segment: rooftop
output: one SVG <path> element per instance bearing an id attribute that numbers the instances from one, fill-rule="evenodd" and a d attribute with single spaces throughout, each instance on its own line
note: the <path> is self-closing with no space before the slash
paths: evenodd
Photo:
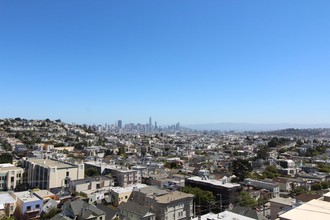
<path id="1" fill-rule="evenodd" d="M 211 184 L 215 186 L 219 186 L 229 188 L 240 187 L 240 184 L 232 183 L 224 183 L 223 181 L 210 179 L 205 179 L 198 176 L 194 176 L 194 177 L 187 178 L 188 180 L 192 180 L 197 182 L 201 182 Z"/>
<path id="2" fill-rule="evenodd" d="M 34 191 L 34 195 L 35 194 L 41 198 L 50 197 L 55 195 L 51 192 L 47 190 L 36 190 L 38 191 Z"/>
<path id="3" fill-rule="evenodd" d="M 16 203 L 16 201 L 12 196 L 7 193 L 1 193 L 0 196 L 0 210 L 3 209 L 4 209 L 4 204 L 9 203 Z"/>
<path id="4" fill-rule="evenodd" d="M 16 170 L 20 170 L 24 171 L 23 170 L 21 167 L 16 167 L 15 165 L 8 163 L 4 163 L 6 164 L 0 164 L 0 173 L 1 171 Z"/>
<path id="5" fill-rule="evenodd" d="M 201 216 L 201 220 L 206 220 L 210 219 L 215 220 L 234 220 L 232 219 L 239 220 L 251 220 L 254 218 L 251 218 L 241 215 L 228 211 L 225 211 L 218 214 L 210 213 Z M 194 218 L 192 219 L 194 220 L 198 220 L 198 217 Z"/>
<path id="6" fill-rule="evenodd" d="M 166 204 L 172 201 L 181 200 L 179 199 L 193 198 L 194 196 L 194 195 L 178 191 L 172 191 L 174 192 L 170 192 L 164 195 L 158 196 L 154 199 L 159 203 L 161 203 Z"/>
<path id="7" fill-rule="evenodd" d="M 289 198 L 276 197 L 276 198 L 271 199 L 268 201 L 272 202 L 285 205 L 290 206 L 294 204 L 295 203 L 295 199 Z"/>
<path id="8" fill-rule="evenodd" d="M 29 158 L 28 161 L 32 161 L 30 162 L 43 166 L 51 168 L 72 168 L 76 166 L 70 164 L 64 163 L 63 162 L 49 159 L 43 159 Z"/>
<path id="9" fill-rule="evenodd" d="M 308 220 L 312 219 L 323 220 L 329 220 L 330 218 L 330 202 L 326 202 L 321 200 L 315 200 L 315 199 L 308 202 L 289 211 L 281 215 L 280 216 L 281 219 L 294 220 Z"/>
<path id="10" fill-rule="evenodd" d="M 24 202 L 30 202 L 37 201 L 41 200 L 41 199 L 37 197 L 37 196 L 32 193 L 34 192 L 27 191 L 24 191 L 20 192 L 13 192 L 14 195 L 18 198 Z"/>
<path id="11" fill-rule="evenodd" d="M 146 187 L 148 187 L 148 185 L 142 184 L 135 184 L 135 185 L 124 187 L 113 187 L 112 186 L 111 191 L 118 193 L 121 193 L 133 191 L 134 189 L 138 189 Z"/>

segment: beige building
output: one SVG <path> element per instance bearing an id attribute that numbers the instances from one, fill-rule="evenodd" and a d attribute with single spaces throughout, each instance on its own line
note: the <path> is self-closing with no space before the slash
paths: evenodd
<path id="1" fill-rule="evenodd" d="M 143 188 L 139 189 L 135 189 L 131 197 L 133 201 L 143 206 L 148 208 L 152 212 L 156 214 L 156 220 L 178 220 L 189 219 L 193 217 L 193 201 L 194 195 L 178 191 L 169 191 L 163 190 L 153 186 Z"/>
<path id="2" fill-rule="evenodd" d="M 6 163 L 4 164 L 0 164 L 0 191 L 7 190 L 13 190 L 17 187 L 16 186 L 23 183 L 23 175 L 24 171 L 22 168 L 14 166 L 13 164 Z"/>
<path id="3" fill-rule="evenodd" d="M 22 161 L 22 167 L 25 168 L 27 181 L 32 187 L 37 187 L 41 189 L 47 189 L 65 186 L 67 186 L 68 182 L 68 177 L 71 180 L 84 179 L 84 164 L 73 164 L 52 159 L 27 158 Z"/>

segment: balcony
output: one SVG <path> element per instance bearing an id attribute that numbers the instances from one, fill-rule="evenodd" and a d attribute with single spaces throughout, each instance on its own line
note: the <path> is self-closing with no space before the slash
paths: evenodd
<path id="1" fill-rule="evenodd" d="M 40 212 L 40 208 L 36 208 L 34 209 L 27 209 L 26 212 L 28 214 L 36 212 Z"/>

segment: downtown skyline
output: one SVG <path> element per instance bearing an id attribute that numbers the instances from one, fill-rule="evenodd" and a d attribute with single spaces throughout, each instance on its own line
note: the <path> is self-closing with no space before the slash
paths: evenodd
<path id="1" fill-rule="evenodd" d="M 121 119 L 125 122 L 139 123 L 147 121 L 150 115 L 158 121 L 159 125 L 167 125 L 179 122 L 183 125 L 208 124 L 229 122 L 236 123 L 277 124 L 285 123 L 296 124 L 330 124 L 330 110 L 328 86 L 330 79 L 330 27 L 328 10 L 330 6 L 328 1 L 276 1 L 271 2 L 257 1 L 250 2 L 236 1 L 168 1 L 164 2 L 144 1 L 97 2 L 79 1 L 34 2 L 2 1 L 0 7 L 0 85 L 0 118 L 60 119 L 66 122 L 81 124 L 105 124 Z"/>

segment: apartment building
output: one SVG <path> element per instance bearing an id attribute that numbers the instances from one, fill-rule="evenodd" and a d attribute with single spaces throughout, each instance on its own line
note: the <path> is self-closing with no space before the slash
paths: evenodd
<path id="1" fill-rule="evenodd" d="M 142 182 L 142 174 L 143 170 L 137 169 L 139 170 L 133 170 L 123 166 L 117 165 L 113 165 L 91 161 L 92 162 L 85 162 L 86 169 L 89 168 L 96 168 L 99 172 L 99 174 L 104 175 L 109 174 L 113 177 L 115 182 L 114 181 L 115 186 L 119 186 L 124 187 L 136 184 Z"/>
<path id="2" fill-rule="evenodd" d="M 271 198 L 279 197 L 280 189 L 278 184 L 273 182 L 269 182 L 257 180 L 249 179 L 251 178 L 246 178 L 242 184 L 246 186 L 251 186 L 256 189 L 264 189 L 270 192 Z"/>
<path id="3" fill-rule="evenodd" d="M 17 187 L 16 186 L 23 183 L 23 175 L 24 171 L 22 168 L 14 166 L 13 164 L 6 163 L 4 164 L 0 164 L 0 191 L 13 190 Z"/>
<path id="4" fill-rule="evenodd" d="M 203 190 L 210 191 L 211 191 L 218 201 L 219 200 L 221 201 L 220 202 L 223 207 L 228 207 L 232 202 L 232 204 L 237 202 L 238 195 L 241 187 L 240 184 L 227 182 L 229 181 L 227 180 L 229 179 L 217 180 L 210 179 L 203 177 L 193 176 L 195 177 L 186 178 L 185 180 L 185 184 L 186 186 L 197 187 Z"/>
<path id="5" fill-rule="evenodd" d="M 69 178 L 71 180 L 83 179 L 85 174 L 84 173 L 84 164 L 73 164 L 52 159 L 27 158 L 22 160 L 22 167 L 25 169 L 27 181 L 32 187 L 37 187 L 41 189 L 47 189 L 65 186 L 68 185 Z"/>
<path id="6" fill-rule="evenodd" d="M 82 192 L 86 194 L 89 198 L 89 195 L 94 194 L 98 192 L 104 192 L 103 194 L 110 191 L 111 187 L 114 186 L 114 182 L 112 178 L 104 176 L 99 176 L 95 177 L 91 177 L 83 179 L 69 181 L 69 190 L 71 193 L 76 192 Z"/>

